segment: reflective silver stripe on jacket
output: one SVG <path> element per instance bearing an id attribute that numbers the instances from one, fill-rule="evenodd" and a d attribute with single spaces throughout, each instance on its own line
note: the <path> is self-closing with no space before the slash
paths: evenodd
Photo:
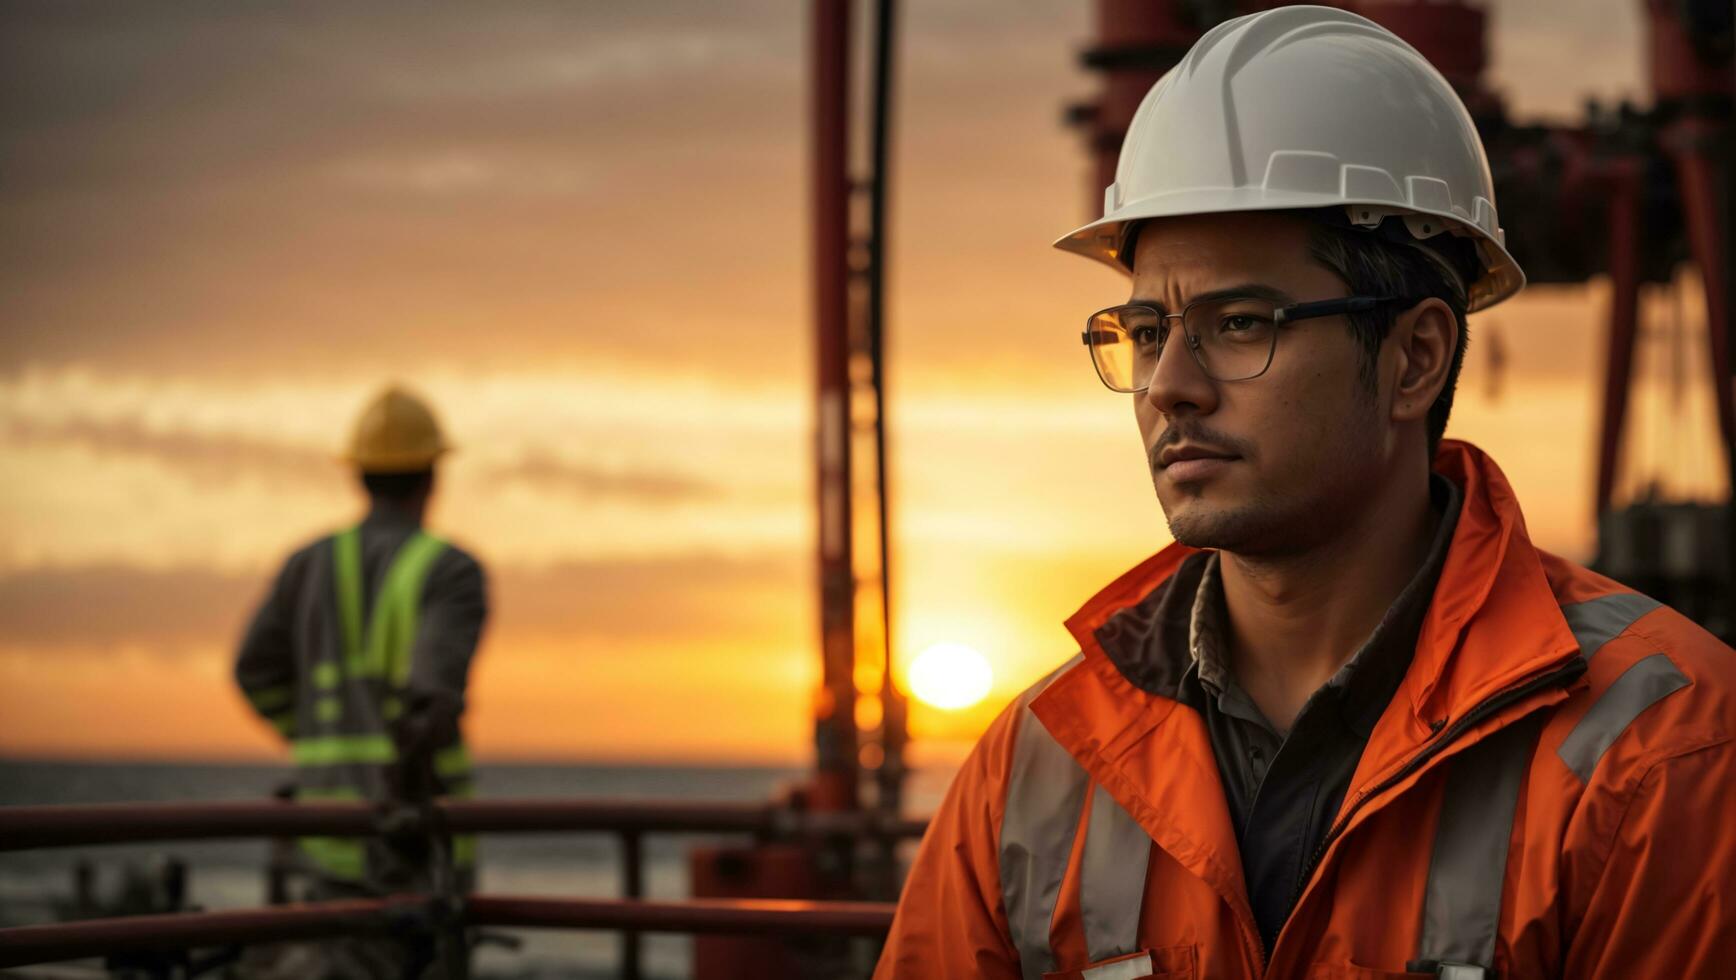
<path id="1" fill-rule="evenodd" d="M 1451 763 L 1428 878 L 1418 959 L 1451 980 L 1474 980 L 1492 973 L 1509 847 L 1524 776 L 1544 719 L 1537 716 L 1520 721 L 1468 750 Z M 1558 750 L 1563 761 L 1586 781 L 1603 753 L 1645 708 L 1688 682 L 1661 653 L 1636 664 L 1602 695 Z M 1586 660 L 1661 603 L 1639 593 L 1617 593 L 1561 607 Z"/>
<path id="2" fill-rule="evenodd" d="M 1090 778 L 1027 707 L 1054 678 L 1083 660 L 1077 656 L 1031 689 L 1022 699 L 1000 844 L 1000 865 L 1003 902 L 1025 980 L 1038 980 L 1057 963 L 1049 940 L 1058 896 L 1076 838 Z M 1082 854 L 1080 911 L 1089 960 L 1097 961 L 1135 952 L 1151 840 L 1131 816 L 1101 786 L 1094 788 Z M 1114 971 L 1132 967 L 1131 963 L 1111 965 Z"/>
<path id="3" fill-rule="evenodd" d="M 1557 750 L 1558 757 L 1584 782 L 1588 782 L 1606 750 L 1647 707 L 1691 682 L 1660 652 L 1631 665 L 1600 697 Z M 1562 607 L 1562 611 L 1581 647 L 1581 655 L 1588 661 L 1602 647 L 1661 605 L 1658 601 L 1638 593 L 1617 593 Z"/>
<path id="4" fill-rule="evenodd" d="M 1617 593 L 1563 606 L 1562 612 L 1580 646 L 1582 657 L 1589 661 L 1605 644 L 1619 635 L 1640 618 L 1661 605 L 1658 601 L 1638 593 Z"/>
<path id="5" fill-rule="evenodd" d="M 1082 661 L 1082 654 L 1069 661 L 1021 696 L 1017 709 L 1020 713 L 1000 837 L 999 867 L 1002 897 L 1013 943 L 1018 952 L 1024 980 L 1041 980 L 1042 974 L 1054 970 L 1054 958 L 1049 939 L 1051 923 L 1080 818 L 1088 777 L 1029 709 L 1029 703 L 1062 673 Z"/>
<path id="6" fill-rule="evenodd" d="M 1094 790 L 1081 867 L 1081 917 L 1089 960 L 1094 962 L 1135 952 L 1145 883 L 1152 842 L 1144 830 L 1101 785 Z"/>
<path id="7" fill-rule="evenodd" d="M 1416 958 L 1443 976 L 1469 979 L 1492 973 L 1509 846 L 1519 794 L 1544 718 L 1535 714 L 1508 726 L 1461 753 L 1449 766 L 1425 892 L 1422 931 Z"/>
<path id="8" fill-rule="evenodd" d="M 1666 655 L 1659 653 L 1640 660 L 1627 669 L 1600 697 L 1579 721 L 1557 751 L 1560 758 L 1584 782 L 1588 782 L 1605 752 L 1639 715 L 1657 701 L 1690 683 Z"/>
<path id="9" fill-rule="evenodd" d="M 1545 717 L 1540 713 L 1498 731 L 1450 762 L 1426 888 L 1417 965 L 1450 980 L 1475 980 L 1492 975 L 1509 848 L 1519 796 Z M 1089 778 L 1028 709 L 1029 702 L 1056 677 L 1082 660 L 1077 656 L 1023 696 L 1001 839 L 1000 864 L 1003 900 L 1025 980 L 1038 980 L 1056 967 L 1049 937 L 1059 891 L 1078 830 Z M 1091 962 L 1134 952 L 1152 841 L 1129 814 L 1101 787 L 1095 787 L 1081 867 L 1081 918 Z M 1606 750 L 1645 708 L 1690 682 L 1660 653 L 1630 667 L 1580 721 L 1558 752 L 1569 767 L 1587 781 Z M 1618 593 L 1561 607 L 1586 660 L 1661 604 L 1639 593 Z"/>

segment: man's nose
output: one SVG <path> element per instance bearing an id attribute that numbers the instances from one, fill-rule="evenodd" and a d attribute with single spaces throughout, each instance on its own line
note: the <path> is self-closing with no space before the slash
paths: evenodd
<path id="1" fill-rule="evenodd" d="M 1151 405 L 1166 416 L 1174 415 L 1183 406 L 1190 406 L 1196 413 L 1207 414 L 1215 410 L 1217 403 L 1217 385 L 1209 378 L 1196 358 L 1189 337 L 1177 326 L 1165 343 L 1148 380 L 1148 386 L 1143 396 Z"/>

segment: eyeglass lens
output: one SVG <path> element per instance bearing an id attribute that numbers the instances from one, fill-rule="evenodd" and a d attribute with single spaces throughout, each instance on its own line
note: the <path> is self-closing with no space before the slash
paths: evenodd
<path id="1" fill-rule="evenodd" d="M 1235 298 L 1192 304 L 1181 316 L 1186 346 L 1204 372 L 1215 381 L 1245 380 L 1263 373 L 1271 361 L 1277 332 L 1275 303 L 1257 298 Z M 1164 317 L 1150 307 L 1122 306 L 1095 313 L 1088 324 L 1087 337 L 1099 375 L 1115 391 L 1131 392 L 1145 389 L 1171 336 L 1177 317 Z"/>

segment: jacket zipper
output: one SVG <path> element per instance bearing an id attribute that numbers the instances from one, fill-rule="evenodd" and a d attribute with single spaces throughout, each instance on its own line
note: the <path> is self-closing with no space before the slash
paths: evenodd
<path id="1" fill-rule="evenodd" d="M 1361 796 L 1325 836 L 1299 875 L 1284 919 L 1288 921 L 1320 861 L 1333 842 L 1342 834 L 1357 811 L 1366 803 L 1403 780 L 1452 743 L 1468 729 L 1503 709 L 1547 688 L 1567 685 L 1578 679 L 1588 667 L 1584 658 L 1576 656 L 1561 667 L 1492 696 L 1478 705 L 1440 733 L 1437 738 L 1391 776 Z M 1263 937 L 1261 943 L 1262 953 L 1266 954 Z"/>

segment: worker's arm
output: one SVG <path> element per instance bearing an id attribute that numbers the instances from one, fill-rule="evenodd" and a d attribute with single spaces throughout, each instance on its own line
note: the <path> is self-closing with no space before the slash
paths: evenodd
<path id="1" fill-rule="evenodd" d="M 424 586 L 420 616 L 404 698 L 404 722 L 400 727 L 400 738 L 410 743 L 407 748 L 438 748 L 457 741 L 458 722 L 463 712 L 470 668 L 487 617 L 488 603 L 485 575 L 479 563 L 460 550 L 450 549 L 436 561 Z"/>
<path id="2" fill-rule="evenodd" d="M 247 627 L 240 646 L 234 669 L 235 679 L 250 705 L 286 739 L 293 739 L 296 713 L 296 667 L 292 631 L 295 586 L 300 579 L 306 553 L 298 553 L 287 562 Z"/>
<path id="3" fill-rule="evenodd" d="M 995 721 L 964 764 L 927 829 L 906 883 L 889 937 L 875 973 L 875 980 L 1019 980 L 1020 970 L 1001 899 L 998 863 L 999 834 L 1013 734 L 1020 712 L 1008 711 Z"/>
<path id="4" fill-rule="evenodd" d="M 1608 794 L 1607 801 L 1592 801 L 1581 823 L 1590 831 L 1600 831 L 1608 846 L 1584 855 L 1592 885 L 1579 923 L 1567 922 L 1570 938 L 1563 975 L 1575 977 L 1668 977 L 1698 980 L 1729 976 L 1736 961 L 1736 909 L 1729 903 L 1736 894 L 1736 835 L 1729 830 L 1730 813 L 1736 812 L 1736 743 L 1726 740 L 1664 758 L 1634 772 L 1622 790 Z"/>

